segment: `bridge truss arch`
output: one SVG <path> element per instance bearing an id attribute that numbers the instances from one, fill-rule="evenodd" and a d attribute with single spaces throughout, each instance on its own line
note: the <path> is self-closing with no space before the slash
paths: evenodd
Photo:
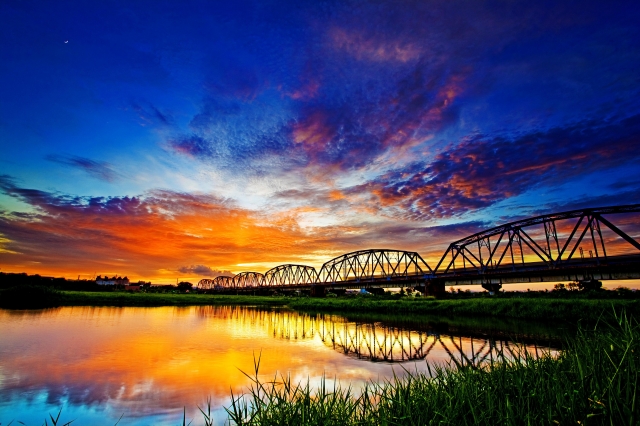
<path id="1" fill-rule="evenodd" d="M 264 274 L 257 272 L 242 272 L 233 277 L 233 287 L 240 288 L 256 287 L 260 287 L 264 285 Z"/>
<path id="2" fill-rule="evenodd" d="M 197 287 L 204 290 L 217 289 L 229 288 L 233 287 L 233 276 L 218 276 L 212 279 L 202 279 L 198 282 Z"/>
<path id="3" fill-rule="evenodd" d="M 359 282 L 364 281 L 372 281 L 385 278 L 390 280 L 396 278 L 401 278 L 411 276 L 430 275 L 433 271 L 417 252 L 413 252 L 388 249 L 369 249 L 343 254 L 323 264 L 318 275 L 317 284 L 351 281 Z"/>
<path id="4" fill-rule="evenodd" d="M 274 267 L 264 274 L 264 286 L 306 285 L 317 282 L 318 273 L 314 267 L 303 265 L 289 264 L 285 264 Z"/>
<path id="5" fill-rule="evenodd" d="M 435 268 L 435 273 L 444 274 L 454 272 L 462 266 L 462 270 L 474 270 L 481 273 L 510 268 L 514 270 L 518 267 L 534 264 L 551 269 L 572 264 L 589 263 L 598 265 L 606 261 L 611 252 L 622 244 L 632 249 L 636 255 L 640 253 L 640 241 L 621 230 L 614 222 L 626 214 L 640 213 L 640 204 L 597 208 L 588 208 L 534 217 L 512 222 L 482 231 L 451 243 Z"/>

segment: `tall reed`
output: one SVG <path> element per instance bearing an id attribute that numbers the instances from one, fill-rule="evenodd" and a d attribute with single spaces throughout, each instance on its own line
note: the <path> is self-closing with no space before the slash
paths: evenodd
<path id="1" fill-rule="evenodd" d="M 318 389 L 312 390 L 309 384 L 293 384 L 289 376 L 262 383 L 258 378 L 259 361 L 251 378 L 252 384 L 247 394 L 233 397 L 227 410 L 230 422 L 240 425 L 530 425 L 640 425 L 638 394 L 640 359 L 640 328 L 637 321 L 623 314 L 616 316 L 614 322 L 597 324 L 594 329 L 580 331 L 575 339 L 568 341 L 565 350 L 555 358 L 547 354 L 536 357 L 524 351 L 488 364 L 463 366 L 456 369 L 441 366 L 430 369 L 430 374 L 410 373 L 378 384 L 372 383 L 357 396 L 351 388 L 327 387 L 324 380 Z"/>

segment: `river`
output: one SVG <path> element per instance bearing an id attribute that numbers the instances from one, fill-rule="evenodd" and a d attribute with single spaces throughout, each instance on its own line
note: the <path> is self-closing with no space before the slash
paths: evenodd
<path id="1" fill-rule="evenodd" d="M 223 407 L 229 405 L 231 391 L 237 394 L 247 390 L 251 382 L 245 374 L 253 375 L 255 362 L 260 361 L 259 379 L 269 380 L 280 374 L 290 375 L 294 382 L 309 380 L 314 387 L 324 379 L 330 387 L 336 382 L 358 391 L 369 381 L 379 381 L 410 372 L 427 372 L 427 363 L 452 366 L 487 361 L 515 353 L 519 348 L 534 354 L 558 348 L 559 335 L 553 327 L 494 321 L 485 325 L 458 323 L 420 318 L 406 320 L 390 317 L 380 319 L 369 317 L 347 318 L 337 315 L 305 314 L 283 309 L 264 309 L 240 307 L 162 307 L 158 308 L 64 307 L 55 309 L 23 311 L 0 310 L 0 425 L 20 421 L 28 425 L 42 424 L 45 418 L 62 410 L 61 421 L 75 420 L 73 424 L 114 425 L 122 415 L 119 425 L 176 425 L 182 423 L 183 409 L 194 426 L 204 423 L 197 407 L 205 407 L 210 400 L 217 424 L 222 424 L 227 417 Z M 522 343 L 515 346 L 511 337 Z"/>

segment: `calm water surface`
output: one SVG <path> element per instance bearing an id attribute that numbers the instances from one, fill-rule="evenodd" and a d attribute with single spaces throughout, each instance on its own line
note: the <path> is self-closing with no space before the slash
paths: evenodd
<path id="1" fill-rule="evenodd" d="M 285 310 L 268 310 L 238 307 L 167 307 L 155 308 L 65 307 L 56 309 L 33 311 L 0 311 L 0 424 L 21 421 L 28 425 L 41 425 L 49 413 L 56 415 L 62 407 L 61 419 L 79 424 L 114 425 L 123 414 L 119 425 L 181 425 L 184 406 L 194 425 L 203 423 L 197 407 L 204 407 L 210 397 L 219 425 L 227 418 L 223 406 L 229 406 L 230 392 L 239 393 L 246 390 L 251 382 L 242 372 L 253 373 L 255 359 L 260 358 L 260 378 L 267 380 L 278 374 L 290 374 L 294 381 L 309 381 L 316 386 L 325 376 L 328 383 L 350 384 L 357 389 L 372 380 L 379 381 L 408 371 L 426 371 L 427 362 L 456 365 L 495 358 L 501 353 L 508 355 L 518 347 L 503 336 L 489 335 L 481 330 L 464 331 L 454 327 L 435 327 L 416 321 L 408 325 L 366 320 L 351 321 L 337 315 L 308 315 Z M 546 348 L 529 336 L 524 336 L 521 347 L 534 354 Z"/>

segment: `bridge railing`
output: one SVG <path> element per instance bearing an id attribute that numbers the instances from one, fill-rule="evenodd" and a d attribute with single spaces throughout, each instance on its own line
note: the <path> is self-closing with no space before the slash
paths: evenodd
<path id="1" fill-rule="evenodd" d="M 607 247 L 621 240 L 640 251 L 640 243 L 613 223 L 614 219 L 611 215 L 640 212 L 640 205 L 633 205 L 590 209 L 584 209 L 534 217 L 509 223 L 480 232 L 451 243 L 435 268 L 436 273 L 445 274 L 461 269 L 467 270 L 471 267 L 481 274 L 510 266 L 513 270 L 533 262 L 541 262 L 550 270 L 575 261 L 577 255 L 583 260 L 587 255 L 596 265 L 608 259 Z M 605 234 L 606 229 L 611 235 L 607 238 Z"/>

